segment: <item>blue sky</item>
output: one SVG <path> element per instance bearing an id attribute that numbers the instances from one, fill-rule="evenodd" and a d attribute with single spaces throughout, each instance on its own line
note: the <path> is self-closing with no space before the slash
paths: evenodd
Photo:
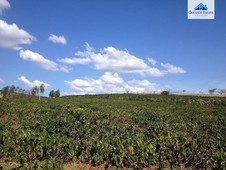
<path id="1" fill-rule="evenodd" d="M 216 0 L 215 5 L 215 20 L 187 20 L 187 0 L 176 0 L 172 1 L 164 0 L 155 1 L 151 0 L 67 0 L 48 0 L 44 1 L 30 0 L 15 1 L 11 0 L 0 0 L 0 88 L 14 84 L 26 89 L 29 89 L 41 83 L 46 85 L 46 95 L 52 90 L 60 89 L 62 95 L 72 94 L 115 93 L 123 93 L 127 91 L 137 93 L 159 92 L 163 90 L 169 90 L 176 91 L 185 90 L 189 93 L 206 92 L 211 88 L 226 89 L 226 17 L 225 13 L 226 5 L 226 0 Z"/>

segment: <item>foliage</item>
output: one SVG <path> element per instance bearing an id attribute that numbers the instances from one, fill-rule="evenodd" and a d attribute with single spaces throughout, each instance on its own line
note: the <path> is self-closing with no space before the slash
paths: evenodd
<path id="1" fill-rule="evenodd" d="M 31 95 L 34 96 L 38 94 L 39 92 L 39 88 L 36 86 L 32 88 L 31 91 Z"/>
<path id="2" fill-rule="evenodd" d="M 54 92 L 56 93 L 54 93 L 56 98 L 60 97 L 60 90 L 59 89 Z"/>
<path id="3" fill-rule="evenodd" d="M 162 91 L 161 94 L 164 95 L 169 95 L 171 93 L 168 91 Z"/>
<path id="4" fill-rule="evenodd" d="M 11 96 L 10 95 L 10 86 L 5 86 L 7 87 L 2 88 L 2 93 L 4 98 Z"/>
<path id="5" fill-rule="evenodd" d="M 53 90 L 50 91 L 49 96 L 51 98 L 56 98 L 60 97 L 60 90 L 59 89 L 55 91 Z"/>
<path id="6" fill-rule="evenodd" d="M 209 89 L 209 93 L 212 94 L 216 92 L 217 88 L 213 88 L 215 89 Z"/>
<path id="7" fill-rule="evenodd" d="M 54 90 L 51 90 L 49 94 L 49 97 L 54 98 Z"/>
<path id="8" fill-rule="evenodd" d="M 42 93 L 42 95 L 45 91 L 45 85 L 43 84 L 41 84 L 39 88 L 40 88 L 40 93 Z"/>
<path id="9" fill-rule="evenodd" d="M 33 87 L 31 90 L 31 95 L 34 96 L 39 94 L 39 93 L 43 94 L 45 91 L 45 86 L 46 85 L 42 84 L 41 85 Z"/>
<path id="10" fill-rule="evenodd" d="M 3 95 L 4 98 L 8 98 L 13 95 L 18 94 L 29 95 L 29 91 L 26 90 L 19 87 L 19 86 L 16 87 L 13 85 L 9 86 L 6 86 L 1 89 L 1 91 Z"/>
<path id="11" fill-rule="evenodd" d="M 219 94 L 226 94 L 226 89 L 220 89 L 219 92 Z"/>
<path id="12" fill-rule="evenodd" d="M 43 100 L 39 101 L 32 98 L 11 98 L 10 100 L 0 99 L 0 157 L 3 163 L 0 163 L 0 168 L 6 169 L 11 166 L 14 169 L 63 169 L 63 164 L 70 162 L 89 164 L 93 166 L 105 165 L 105 168 L 111 167 L 140 169 L 152 166 L 157 167 L 161 169 L 165 168 L 172 169 L 180 167 L 181 165 L 195 169 L 226 169 L 226 137 L 225 133 L 226 121 L 226 98 L 222 97 L 209 97 L 162 95 L 146 95 L 124 94 L 122 95 L 98 95 L 72 96 L 63 97 L 56 99 L 43 98 Z"/>

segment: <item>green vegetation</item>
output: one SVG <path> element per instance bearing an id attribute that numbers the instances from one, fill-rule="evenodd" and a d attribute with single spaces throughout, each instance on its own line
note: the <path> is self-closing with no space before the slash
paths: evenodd
<path id="1" fill-rule="evenodd" d="M 73 162 L 97 166 L 141 169 L 147 167 L 155 167 L 161 169 L 165 168 L 170 169 L 183 167 L 187 167 L 195 169 L 215 169 L 220 170 L 226 169 L 226 98 L 222 97 L 209 97 L 187 96 L 165 95 L 147 95 L 123 94 L 121 95 L 96 95 L 74 96 L 63 97 L 54 99 L 47 98 L 43 98 L 39 101 L 34 97 L 0 99 L 0 169 L 63 169 L 64 164 Z"/>
<path id="2" fill-rule="evenodd" d="M 162 91 L 161 94 L 164 95 L 169 95 L 171 93 L 168 91 Z"/>
<path id="3" fill-rule="evenodd" d="M 31 89 L 32 90 L 27 90 L 23 89 L 20 87 L 19 86 L 15 87 L 14 85 L 8 86 L 3 87 L 0 91 L 0 93 L 2 96 L 0 98 L 2 97 L 4 98 L 8 98 L 18 96 L 16 97 L 21 96 L 19 97 L 30 96 L 30 95 L 34 96 L 42 94 L 45 92 L 45 85 L 43 84 L 38 85 L 40 86 L 36 86 Z M 55 95 L 58 97 L 60 96 L 60 92 L 61 91 L 57 90 Z"/>
<path id="4" fill-rule="evenodd" d="M 31 93 L 32 96 L 39 95 L 39 97 L 41 93 L 42 95 L 45 91 L 45 85 L 43 84 L 38 85 L 40 86 L 36 86 L 32 88 L 30 93 Z"/>
<path id="5" fill-rule="evenodd" d="M 18 86 L 16 87 L 13 85 L 10 86 L 6 86 L 4 87 L 0 90 L 0 94 L 2 94 L 2 97 L 5 98 L 9 98 L 10 96 L 14 96 L 15 94 L 20 95 L 25 95 L 23 96 L 31 94 L 30 93 L 30 91 L 23 89 Z"/>
<path id="6" fill-rule="evenodd" d="M 56 98 L 60 97 L 60 90 L 59 89 L 55 91 L 53 90 L 50 91 L 49 96 L 51 98 Z"/>

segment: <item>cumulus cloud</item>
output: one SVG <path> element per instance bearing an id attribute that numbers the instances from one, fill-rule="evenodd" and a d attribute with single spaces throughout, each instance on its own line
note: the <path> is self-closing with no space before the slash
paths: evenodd
<path id="1" fill-rule="evenodd" d="M 94 65 L 97 70 L 112 71 L 116 71 L 124 73 L 131 73 L 144 75 L 161 76 L 162 76 L 162 73 L 156 68 L 152 68 L 147 65 L 143 60 L 132 55 L 126 51 L 119 50 L 113 47 L 108 47 L 101 50 L 101 53 L 99 53 L 91 55 L 91 57 L 94 63 Z"/>
<path id="2" fill-rule="evenodd" d="M 0 83 L 4 83 L 4 81 L 1 77 L 0 79 Z"/>
<path id="3" fill-rule="evenodd" d="M 88 94 L 105 93 L 116 93 L 122 91 L 118 85 L 122 84 L 123 82 L 122 78 L 116 73 L 112 74 L 111 72 L 105 72 L 103 76 L 99 77 L 101 78 L 95 80 L 95 79 L 88 78 L 84 79 L 76 79 L 72 81 L 65 81 L 66 84 L 74 91 L 79 94 L 83 94 L 90 93 Z"/>
<path id="4" fill-rule="evenodd" d="M 69 86 L 73 92 L 70 94 L 93 94 L 114 93 L 124 93 L 128 92 L 133 93 L 150 93 L 155 91 L 155 92 L 159 91 L 158 86 L 159 88 L 159 84 L 152 83 L 147 80 L 134 80 L 126 82 L 120 77 L 118 73 L 105 72 L 100 78 L 96 79 L 87 78 L 85 79 L 76 79 L 72 81 L 65 81 L 65 84 L 69 85 Z M 66 93 L 64 94 L 68 94 L 70 93 Z"/>
<path id="5" fill-rule="evenodd" d="M 56 63 L 48 59 L 47 59 L 40 54 L 29 50 L 21 50 L 19 54 L 20 57 L 24 60 L 30 61 L 32 62 L 43 69 L 48 70 L 55 71 L 59 71 L 68 72 L 72 69 L 71 68 L 64 65 L 59 65 Z"/>
<path id="6" fill-rule="evenodd" d="M 157 61 L 152 58 L 148 58 L 148 60 L 154 67 L 157 63 Z"/>
<path id="7" fill-rule="evenodd" d="M 28 80 L 25 76 L 22 76 L 18 78 L 18 81 L 27 86 L 30 88 L 32 88 L 36 86 L 41 86 L 39 85 L 44 84 L 45 88 L 51 87 L 49 86 L 51 85 L 44 82 L 38 80 L 32 81 L 32 82 Z"/>
<path id="8" fill-rule="evenodd" d="M 166 69 L 163 71 L 167 74 L 182 74 L 187 72 L 185 70 L 181 68 L 168 63 L 163 64 L 165 63 L 161 63 L 161 66 Z"/>
<path id="9" fill-rule="evenodd" d="M 14 50 L 18 50 L 22 49 L 21 45 L 26 44 L 30 44 L 33 42 L 31 41 L 35 41 L 35 37 L 34 37 L 24 30 L 19 28 L 18 27 L 16 24 L 9 24 L 4 21 L 5 20 L 0 20 L 0 47 L 14 49 Z"/>
<path id="10" fill-rule="evenodd" d="M 64 59 L 60 59 L 57 61 L 67 64 L 87 64 L 91 62 L 92 61 L 88 58 L 62 58 Z"/>
<path id="11" fill-rule="evenodd" d="M 58 66 L 60 71 L 68 73 L 72 70 L 72 68 L 65 65 L 60 65 Z"/>
<path id="12" fill-rule="evenodd" d="M 162 90 L 160 88 L 159 90 L 159 85 L 155 83 L 152 83 L 147 80 L 130 80 L 132 81 L 128 81 L 128 83 L 127 83 L 125 88 L 128 92 L 135 93 L 144 93 L 159 92 Z"/>
<path id="13" fill-rule="evenodd" d="M 0 16 L 2 14 L 3 10 L 8 9 L 6 8 L 10 8 L 10 5 L 8 1 L 6 0 L 0 0 Z"/>
<path id="14" fill-rule="evenodd" d="M 59 36 L 52 34 L 51 34 L 48 39 L 50 41 L 54 43 L 57 43 L 65 45 L 67 42 L 64 36 Z"/>
<path id="15" fill-rule="evenodd" d="M 59 61 L 66 64 L 91 64 L 93 65 L 95 69 L 103 71 L 113 72 L 128 73 L 144 75 L 157 76 L 165 76 L 163 75 L 168 74 L 172 73 L 174 74 L 177 72 L 172 72 L 172 70 L 167 66 L 162 66 L 168 70 L 159 70 L 159 69 L 155 67 L 151 67 L 143 60 L 129 53 L 127 50 L 125 51 L 117 49 L 111 46 L 101 49 L 97 53 L 87 42 L 85 45 L 85 51 L 79 51 L 74 54 L 78 57 L 72 58 L 65 58 L 57 60 Z M 154 60 L 150 58 L 149 57 L 149 62 L 151 62 L 153 66 L 154 65 L 158 62 Z M 181 72 L 178 71 L 178 73 L 184 73 L 181 68 Z"/>
<path id="16" fill-rule="evenodd" d="M 127 73 L 131 73 L 144 75 L 161 76 L 164 74 L 159 70 L 158 69 L 153 67 L 149 67 L 143 60 L 137 57 L 132 55 L 127 51 L 120 50 L 110 46 L 103 49 L 101 49 L 99 53 L 95 52 L 95 49 L 91 47 L 87 42 L 85 45 L 86 50 L 84 51 L 79 51 L 74 54 L 79 57 L 75 58 L 65 58 L 58 61 L 65 63 L 66 64 L 86 64 L 93 63 L 95 69 L 99 70 L 115 72 Z"/>
<path id="17" fill-rule="evenodd" d="M 113 73 L 110 72 L 104 72 L 106 73 L 102 76 L 101 77 L 100 79 L 102 83 L 103 82 L 105 84 L 112 85 L 119 84 L 123 83 L 123 79 L 118 75 L 118 73 L 111 74 Z"/>
<path id="18" fill-rule="evenodd" d="M 20 57 L 24 60 L 30 61 L 34 63 L 40 67 L 44 69 L 53 71 L 57 71 L 59 70 L 57 66 L 58 66 L 57 63 L 56 63 L 45 58 L 41 55 L 35 52 L 33 52 L 29 50 L 21 50 L 19 54 Z"/>

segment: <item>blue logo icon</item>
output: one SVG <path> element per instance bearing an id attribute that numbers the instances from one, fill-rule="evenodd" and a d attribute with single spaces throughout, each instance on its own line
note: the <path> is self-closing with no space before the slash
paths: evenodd
<path id="1" fill-rule="evenodd" d="M 208 10 L 207 5 L 205 5 L 202 3 L 201 3 L 193 9 L 198 10 Z"/>

